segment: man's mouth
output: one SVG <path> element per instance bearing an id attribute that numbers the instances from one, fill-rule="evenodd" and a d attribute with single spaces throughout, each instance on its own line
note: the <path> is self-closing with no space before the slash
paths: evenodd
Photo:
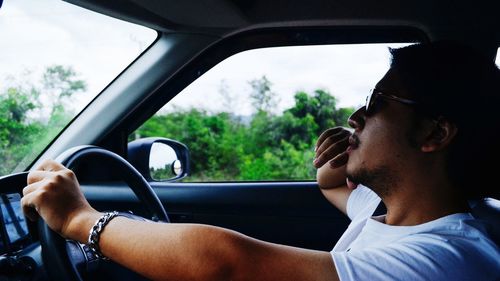
<path id="1" fill-rule="evenodd" d="M 352 180 L 350 177 L 347 177 L 346 180 L 347 187 L 350 189 L 354 189 L 357 188 L 358 185 L 359 184 L 353 181 Z"/>
<path id="2" fill-rule="evenodd" d="M 355 149 L 359 146 L 359 138 L 355 135 L 354 134 L 349 137 L 349 145 L 347 149 L 346 150 L 348 153 Z"/>

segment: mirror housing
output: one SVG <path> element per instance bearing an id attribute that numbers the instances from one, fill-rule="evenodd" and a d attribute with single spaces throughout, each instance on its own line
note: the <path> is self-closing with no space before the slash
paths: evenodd
<path id="1" fill-rule="evenodd" d="M 128 143 L 128 161 L 144 176 L 147 181 L 176 181 L 188 176 L 190 172 L 189 153 L 187 146 L 179 142 L 170 139 L 157 137 L 151 137 L 147 138 L 142 138 Z"/>

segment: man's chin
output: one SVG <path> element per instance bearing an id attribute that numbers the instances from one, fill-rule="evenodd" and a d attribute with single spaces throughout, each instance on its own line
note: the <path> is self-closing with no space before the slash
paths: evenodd
<path id="1" fill-rule="evenodd" d="M 363 177 L 360 177 L 360 174 L 362 174 L 363 169 L 356 167 L 356 165 L 355 161 L 352 161 L 351 157 L 346 165 L 346 183 L 348 188 L 350 189 L 354 189 L 358 187 L 358 185 L 363 184 L 362 181 Z"/>

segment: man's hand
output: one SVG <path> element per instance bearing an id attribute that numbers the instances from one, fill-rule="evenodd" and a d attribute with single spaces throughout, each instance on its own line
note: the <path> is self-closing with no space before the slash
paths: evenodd
<path id="1" fill-rule="evenodd" d="M 348 157 L 346 150 L 349 145 L 349 138 L 353 133 L 346 128 L 342 127 L 336 127 L 327 130 L 321 134 L 317 141 L 315 150 L 316 152 L 315 158 L 313 163 L 316 168 L 320 168 L 328 161 L 330 165 L 333 169 L 343 166 L 347 163 Z"/>
<path id="2" fill-rule="evenodd" d="M 45 160 L 35 171 L 29 172 L 27 185 L 23 190 L 23 197 L 21 201 L 22 207 L 25 214 L 30 220 L 35 221 L 39 214 L 48 225 L 52 229 L 67 238 L 78 240 L 85 239 L 81 234 L 80 224 L 83 217 L 89 218 L 99 216 L 97 211 L 91 207 L 80 190 L 78 181 L 74 173 L 57 162 L 50 160 Z"/>
<path id="3" fill-rule="evenodd" d="M 341 211 L 346 214 L 346 208 L 348 199 L 352 189 L 347 186 L 346 164 L 348 160 L 348 155 L 346 151 L 349 145 L 349 138 L 352 134 L 348 129 L 341 127 L 336 127 L 327 130 L 320 135 L 316 145 L 316 157 L 313 164 L 318 168 L 317 173 L 317 181 L 321 191 L 327 200 L 329 201 Z"/>

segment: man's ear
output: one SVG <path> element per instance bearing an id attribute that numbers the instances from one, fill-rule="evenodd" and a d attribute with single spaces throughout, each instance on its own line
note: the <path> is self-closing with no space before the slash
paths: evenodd
<path id="1" fill-rule="evenodd" d="M 429 152 L 438 151 L 443 149 L 449 145 L 456 135 L 458 130 L 455 124 L 446 119 L 442 117 L 440 117 L 432 121 L 433 124 L 429 124 L 430 127 L 424 141 L 421 146 L 421 152 Z"/>

